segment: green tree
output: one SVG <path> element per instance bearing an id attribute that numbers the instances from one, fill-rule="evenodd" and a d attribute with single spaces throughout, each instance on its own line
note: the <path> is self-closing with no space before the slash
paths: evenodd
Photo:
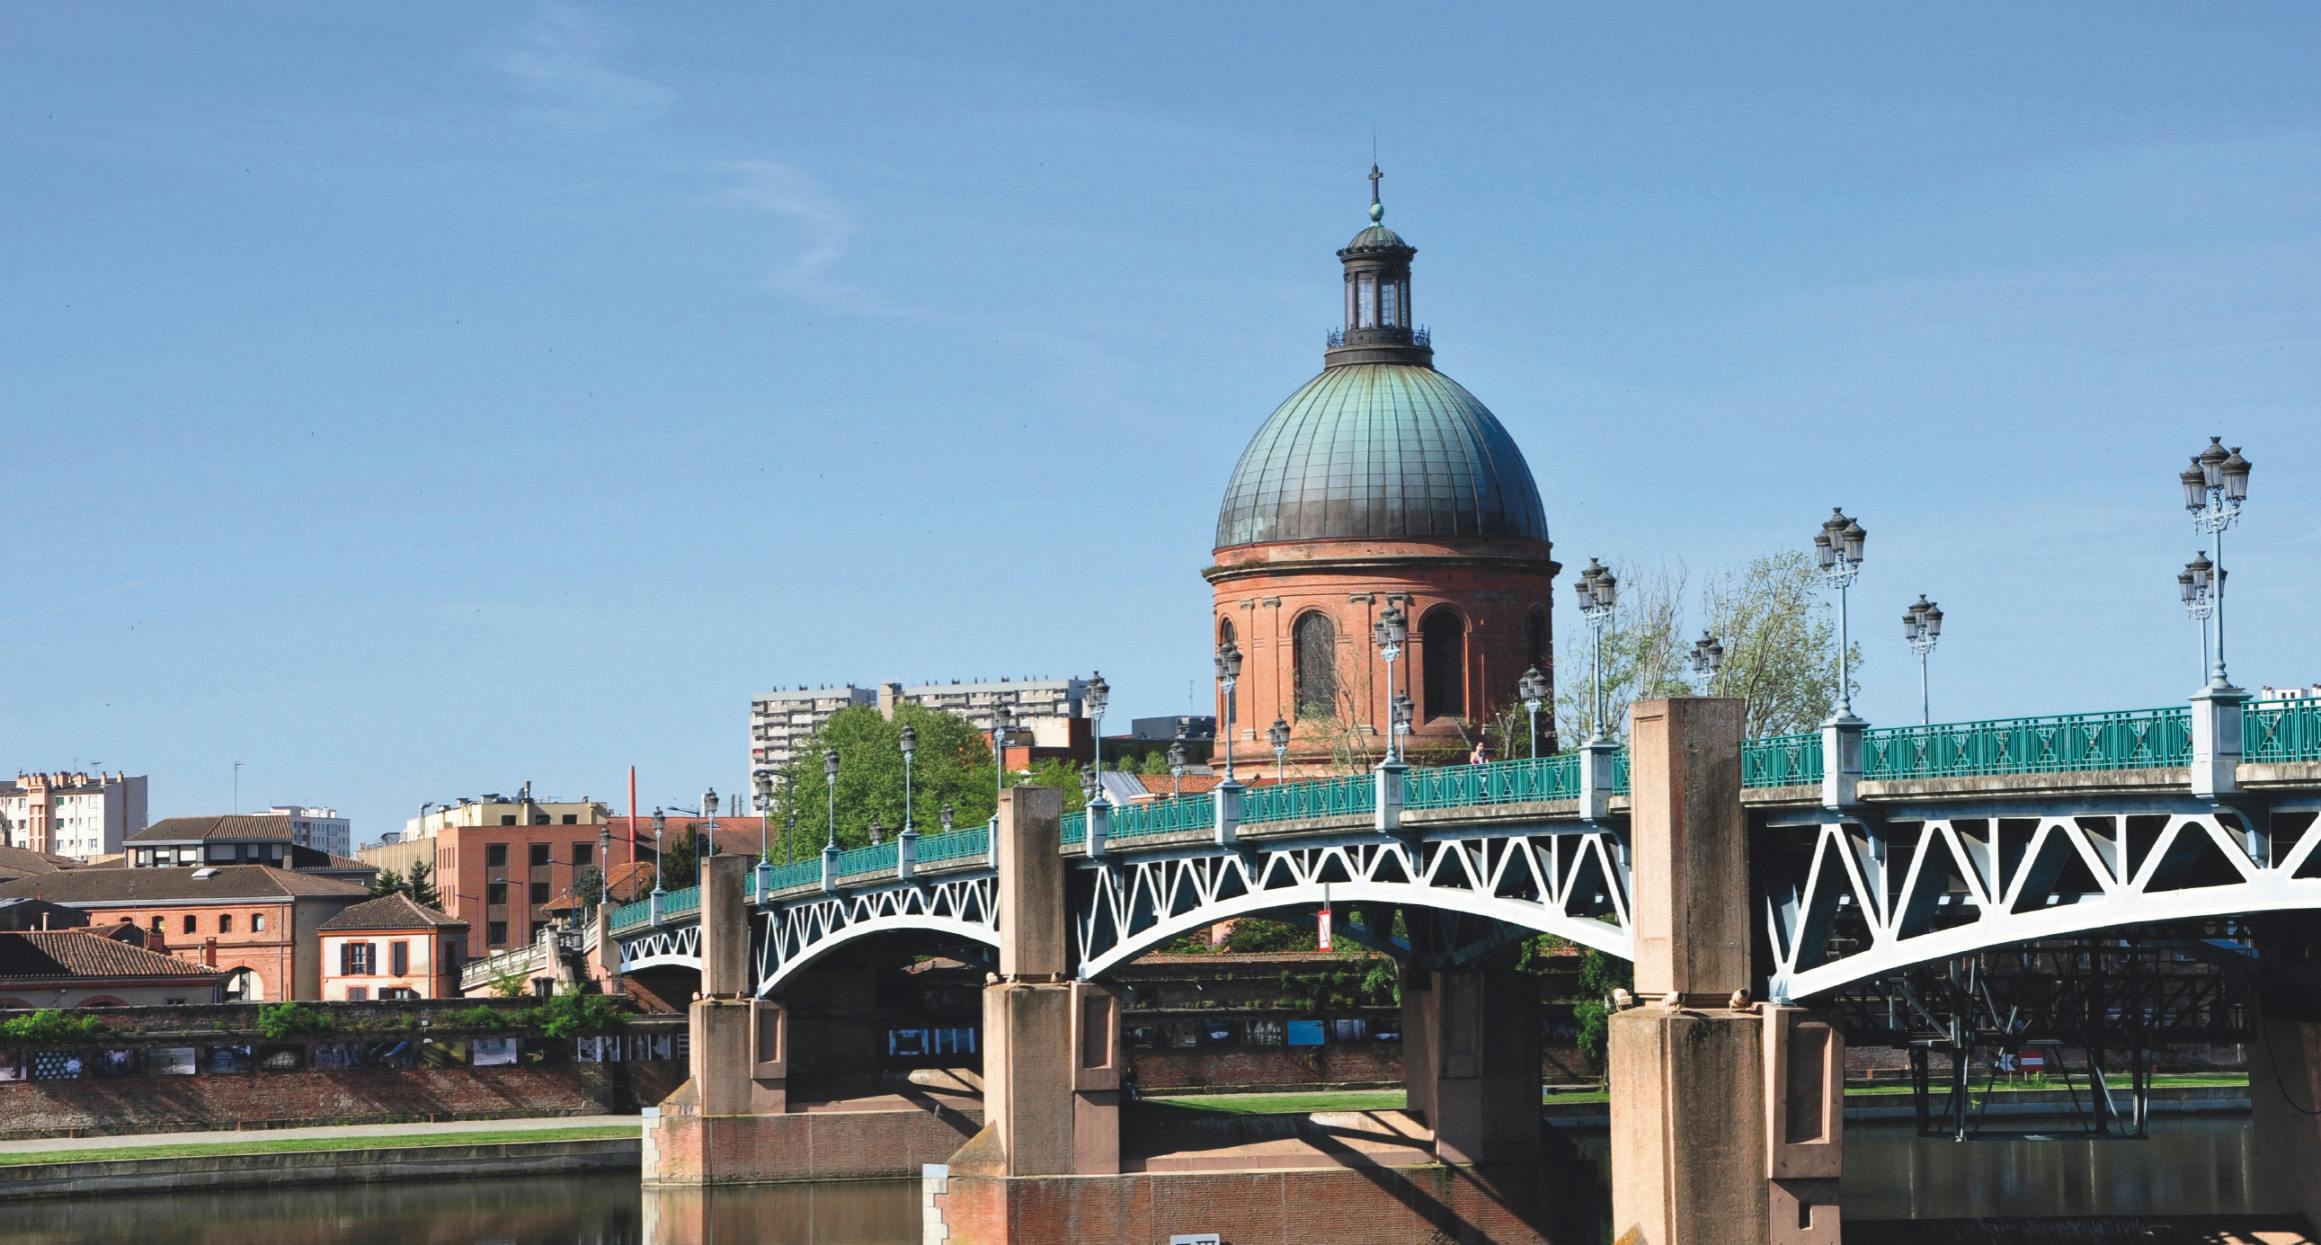
<path id="1" fill-rule="evenodd" d="M 1836 705 L 1836 630 L 1809 556 L 1796 550 L 1753 558 L 1743 569 L 1710 577 L 1698 597 L 1697 626 L 1687 623 L 1684 571 L 1622 571 L 1619 608 L 1602 635 L 1602 670 L 1606 736 L 1624 737 L 1629 704 L 1641 698 L 1690 694 L 1688 657 L 1700 627 L 1719 637 L 1726 651 L 1722 669 L 1707 689 L 1709 695 L 1742 698 L 1748 703 L 1745 732 L 1749 737 L 1812 730 Z M 1594 645 L 1585 624 L 1575 619 L 1560 650 L 1554 718 L 1556 731 L 1567 745 L 1586 739 L 1594 727 Z M 1521 744 L 1521 707 L 1500 729 L 1511 742 Z M 1861 651 L 1857 644 L 1850 655 L 1858 671 Z"/>
<path id="2" fill-rule="evenodd" d="M 676 890 L 694 886 L 697 882 L 701 842 L 701 837 L 698 829 L 688 826 L 681 835 L 676 835 L 658 864 L 660 885 L 667 890 Z"/>
<path id="3" fill-rule="evenodd" d="M 922 834 L 939 831 L 943 804 L 952 804 L 956 826 L 967 827 L 987 821 L 995 810 L 997 773 L 986 735 L 961 716 L 904 703 L 890 722 L 873 706 L 854 706 L 835 713 L 799 749 L 776 783 L 774 832 L 779 844 L 768 853 L 783 860 L 812 858 L 820 850 L 828 832 L 831 791 L 825 781 L 824 753 L 835 748 L 840 759 L 834 794 L 836 837 L 841 848 L 867 844 L 874 822 L 889 841 L 904 828 L 904 765 L 899 744 L 900 730 L 908 724 L 917 735 L 912 771 L 913 824 Z"/>
<path id="4" fill-rule="evenodd" d="M 586 908 L 592 910 L 601 904 L 604 894 L 605 884 L 603 872 L 595 865 L 590 865 L 578 871 L 575 877 L 574 886 L 576 899 Z"/>
<path id="5" fill-rule="evenodd" d="M 400 871 L 393 869 L 384 869 L 374 874 L 369 887 L 370 893 L 376 897 L 408 892 L 409 885 Z"/>
<path id="6" fill-rule="evenodd" d="M 1086 800 L 1078 765 L 1068 759 L 1048 758 L 1034 763 L 1028 773 L 1027 784 L 1054 788 L 1062 792 L 1062 807 L 1064 812 L 1076 812 L 1085 808 Z"/>
<path id="7" fill-rule="evenodd" d="M 404 890 L 413 901 L 425 907 L 435 908 L 440 906 L 440 897 L 433 880 L 431 865 L 422 860 L 412 864 Z"/>
<path id="8" fill-rule="evenodd" d="M 1170 769 L 1165 751 L 1154 751 L 1145 755 L 1141 763 L 1139 772 L 1146 775 L 1169 775 Z"/>

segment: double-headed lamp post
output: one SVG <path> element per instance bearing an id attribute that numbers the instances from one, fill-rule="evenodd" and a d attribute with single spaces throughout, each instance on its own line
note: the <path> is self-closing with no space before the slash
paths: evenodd
<path id="1" fill-rule="evenodd" d="M 1399 738 L 1393 718 L 1396 695 L 1394 677 L 1394 664 L 1408 638 L 1407 619 L 1398 606 L 1390 605 L 1373 625 L 1373 642 L 1386 665 L 1386 697 L 1389 709 L 1389 727 L 1386 763 L 1399 764 L 1401 760 Z"/>
<path id="2" fill-rule="evenodd" d="M 709 847 L 706 854 L 712 856 L 717 853 L 716 832 L 716 815 L 721 802 L 718 794 L 711 788 L 704 791 L 701 808 L 703 816 L 707 822 Z"/>
<path id="3" fill-rule="evenodd" d="M 1099 671 L 1094 673 L 1083 690 L 1083 706 L 1091 721 L 1092 760 L 1097 771 L 1101 773 L 1103 766 L 1101 751 L 1101 724 L 1104 713 L 1108 705 L 1109 687 Z M 1102 799 L 1101 786 L 1092 801 Z"/>
<path id="4" fill-rule="evenodd" d="M 2236 522 L 2246 498 L 2251 465 L 2237 446 L 2227 450 L 2219 437 L 2212 437 L 2210 445 L 2191 459 L 2191 465 L 2180 475 L 2185 505 L 2197 530 L 2210 536 L 2213 573 L 2211 592 L 2215 622 L 2214 664 L 2208 671 L 2208 686 L 2220 690 L 2230 688 L 2225 651 L 2225 621 L 2223 603 L 2225 576 L 2221 547 L 2222 533 Z"/>
<path id="5" fill-rule="evenodd" d="M 1848 627 L 1848 589 L 1859 575 L 1867 533 L 1857 521 L 1845 515 L 1841 508 L 1833 507 L 1832 516 L 1825 521 L 1814 539 L 1817 571 L 1827 585 L 1836 589 L 1839 599 L 1838 677 L 1839 706 L 1832 720 L 1852 720 L 1854 716 L 1850 699 L 1850 635 Z"/>
<path id="6" fill-rule="evenodd" d="M 905 798 L 904 823 L 901 834 L 903 839 L 915 842 L 917 836 L 914 813 L 914 761 L 917 739 L 914 727 L 906 722 L 898 734 L 898 744 L 905 766 Z"/>
<path id="7" fill-rule="evenodd" d="M 1700 637 L 1695 642 L 1689 655 L 1689 663 L 1692 673 L 1697 680 L 1700 692 L 1704 696 L 1708 694 L 1721 670 L 1726 651 L 1720 639 L 1704 629 Z"/>
<path id="8" fill-rule="evenodd" d="M 1604 729 L 1605 705 L 1603 686 L 1602 639 L 1604 631 L 1617 607 L 1617 578 L 1610 569 L 1593 557 L 1575 584 L 1578 608 L 1591 630 L 1593 649 L 1593 693 L 1590 741 L 1600 742 L 1607 737 Z"/>
<path id="9" fill-rule="evenodd" d="M 1181 796 L 1181 778 L 1187 766 L 1187 752 L 1181 738 L 1172 743 L 1167 752 L 1167 761 L 1172 777 L 1172 798 Z"/>
<path id="10" fill-rule="evenodd" d="M 2187 563 L 2177 578 L 2183 603 L 2189 616 L 2195 620 L 2200 630 L 2200 677 L 2204 682 L 2209 677 L 2210 655 L 2208 621 L 2214 609 L 2215 567 L 2205 552 L 2197 552 L 2195 558 Z"/>
<path id="11" fill-rule="evenodd" d="M 1922 593 L 1906 610 L 1903 619 L 1906 640 L 1911 651 L 1917 656 L 1921 675 L 1922 726 L 1930 725 L 1929 656 L 1937 645 L 1941 634 L 1943 611 Z"/>
<path id="12" fill-rule="evenodd" d="M 1004 759 L 1007 732 L 1011 729 L 1012 719 L 1009 706 L 1002 702 L 994 705 L 992 720 L 992 738 L 995 766 L 995 804 L 991 822 L 995 834 L 998 826 L 998 804 L 1006 786 L 1006 773 Z"/>
<path id="13" fill-rule="evenodd" d="M 1284 718 L 1279 715 L 1267 729 L 1267 737 L 1276 757 L 1276 783 L 1285 781 L 1286 763 L 1286 752 L 1291 736 L 1291 728 Z"/>
<path id="14" fill-rule="evenodd" d="M 1527 669 L 1518 681 L 1518 696 L 1525 708 L 1529 723 L 1529 748 L 1531 759 L 1536 760 L 1538 756 L 1537 722 L 1539 713 L 1545 704 L 1548 693 L 1548 682 L 1543 672 L 1535 665 Z"/>
<path id="15" fill-rule="evenodd" d="M 1233 758 L 1236 716 L 1235 691 L 1243 660 L 1242 654 L 1235 643 L 1229 639 L 1220 644 L 1214 659 L 1215 672 L 1225 709 L 1225 762 L 1223 782 L 1230 785 L 1235 781 Z"/>

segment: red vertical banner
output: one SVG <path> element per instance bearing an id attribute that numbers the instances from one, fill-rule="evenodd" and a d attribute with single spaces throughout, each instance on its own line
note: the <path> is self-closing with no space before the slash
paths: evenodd
<path id="1" fill-rule="evenodd" d="M 1330 952 L 1332 948 L 1332 933 L 1333 921 L 1331 908 L 1326 903 L 1319 909 L 1317 917 L 1318 949 L 1323 952 Z"/>

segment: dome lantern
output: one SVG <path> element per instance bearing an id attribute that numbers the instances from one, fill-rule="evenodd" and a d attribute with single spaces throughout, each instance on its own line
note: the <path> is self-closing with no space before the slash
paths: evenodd
<path id="1" fill-rule="evenodd" d="M 1431 365 L 1432 353 L 1425 333 L 1416 328 L 1412 312 L 1410 266 L 1416 250 L 1384 224 L 1379 184 L 1384 176 L 1375 163 L 1368 176 L 1371 182 L 1370 224 L 1337 253 L 1344 269 L 1343 326 L 1331 335 L 1325 357 L 1327 367 L 1358 363 L 1408 363 Z"/>

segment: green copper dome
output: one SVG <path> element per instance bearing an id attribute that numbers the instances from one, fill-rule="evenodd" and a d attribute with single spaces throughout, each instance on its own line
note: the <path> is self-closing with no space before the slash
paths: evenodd
<path id="1" fill-rule="evenodd" d="M 1227 487 L 1217 526 L 1216 547 L 1279 541 L 1358 538 L 1509 537 L 1546 541 L 1549 532 L 1537 488 L 1519 448 L 1490 410 L 1456 382 L 1420 363 L 1347 363 L 1327 368 L 1280 405 L 1245 449 Z"/>

